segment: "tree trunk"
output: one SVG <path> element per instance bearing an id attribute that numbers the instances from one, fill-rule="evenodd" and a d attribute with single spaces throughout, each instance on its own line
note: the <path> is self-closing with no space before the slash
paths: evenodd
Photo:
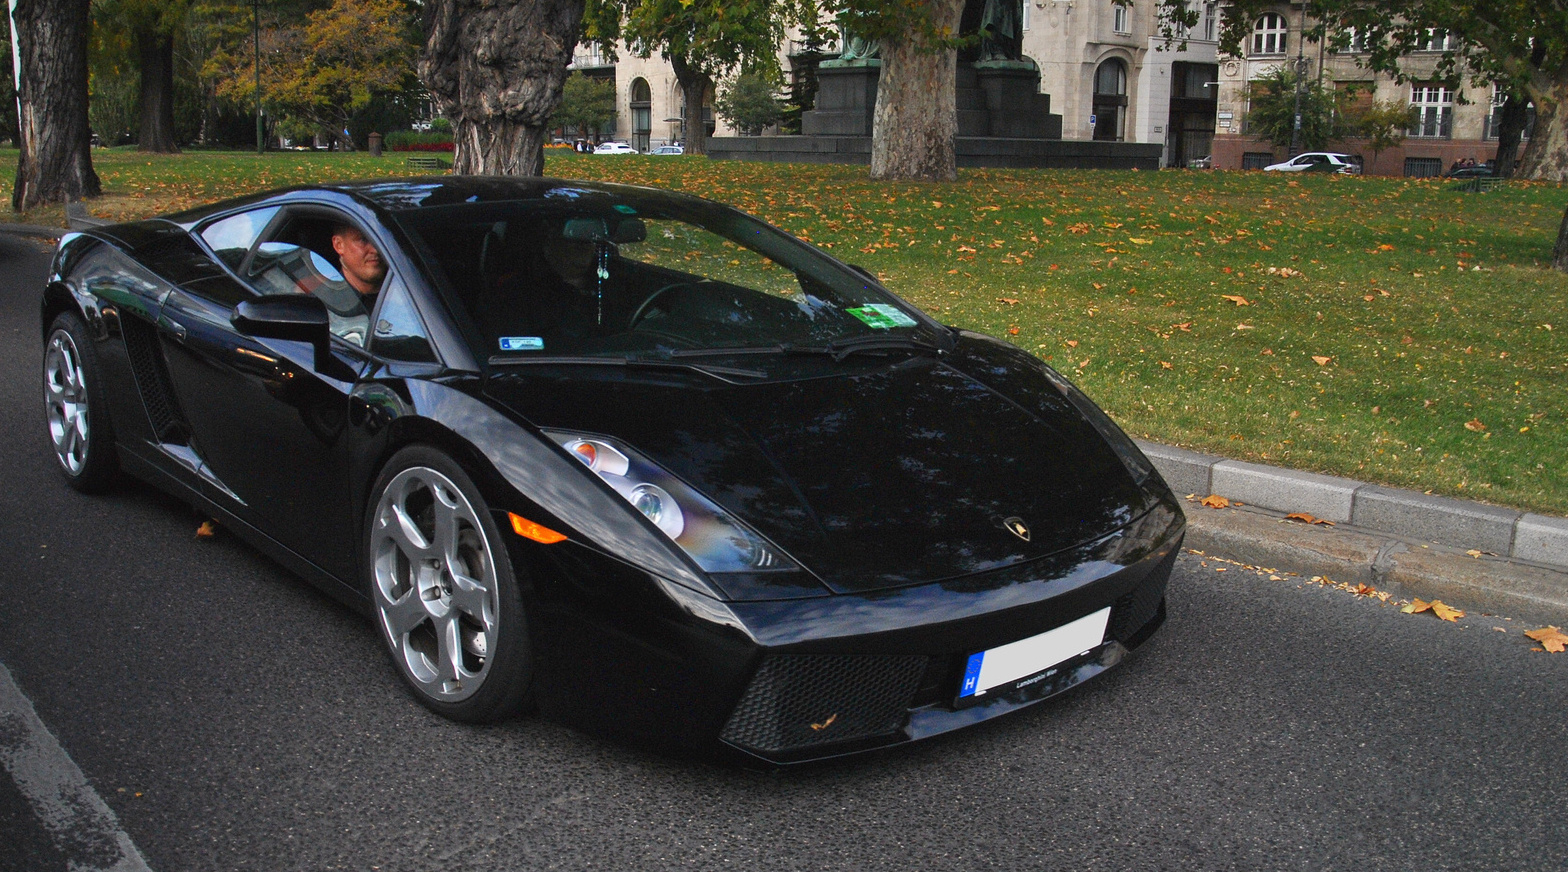
<path id="1" fill-rule="evenodd" d="M 1559 231 L 1552 255 L 1552 267 L 1559 271 L 1568 272 L 1568 210 L 1565 211 L 1564 217 L 1560 225 Z"/>
<path id="2" fill-rule="evenodd" d="M 549 132 L 543 126 L 528 126 L 499 120 L 488 124 L 466 119 L 454 121 L 454 139 L 456 146 L 454 157 L 454 172 L 461 174 L 542 176 L 543 166 L 543 147 Z"/>
<path id="3" fill-rule="evenodd" d="M 1508 95 L 1499 113 L 1498 138 L 1498 146 L 1494 161 L 1494 175 L 1507 178 L 1512 176 L 1516 167 L 1519 144 L 1528 119 L 1528 97 L 1520 91 L 1514 91 Z"/>
<path id="4" fill-rule="evenodd" d="M 154 28 L 136 31 L 135 37 L 140 65 L 138 151 L 154 153 L 178 153 L 179 149 L 174 130 L 174 56 L 172 35 Z"/>
<path id="5" fill-rule="evenodd" d="M 684 153 L 688 155 L 705 155 L 707 138 L 706 121 L 704 113 L 704 102 L 712 86 L 712 77 L 688 65 L 683 58 L 670 55 L 669 59 L 685 101 L 683 117 L 684 137 Z"/>
<path id="6" fill-rule="evenodd" d="M 1531 88 L 1530 96 L 1536 107 L 1536 119 L 1530 140 L 1515 171 L 1515 176 L 1523 179 L 1560 182 L 1568 181 L 1568 112 L 1562 111 L 1568 100 L 1568 79 L 1554 83 L 1548 88 Z"/>
<path id="7" fill-rule="evenodd" d="M 426 46 L 419 63 L 419 73 L 439 112 L 453 122 L 455 139 L 454 168 L 455 172 L 537 176 L 543 173 L 543 146 L 548 136 L 547 122 L 559 103 L 583 13 L 585 0 L 432 0 L 425 5 Z"/>
<path id="8" fill-rule="evenodd" d="M 901 38 L 882 40 L 880 55 L 882 64 L 873 118 L 871 178 L 875 180 L 910 180 L 951 181 L 956 179 L 956 48 L 933 48 L 918 31 L 912 30 Z M 935 30 L 956 33 L 965 0 L 923 0 Z"/>
<path id="9" fill-rule="evenodd" d="M 21 150 L 13 193 L 13 208 L 19 211 L 40 205 L 100 195 L 100 182 L 91 165 L 88 112 L 88 74 L 89 0 L 18 0 L 14 13 L 15 33 L 21 64 L 19 87 Z"/>

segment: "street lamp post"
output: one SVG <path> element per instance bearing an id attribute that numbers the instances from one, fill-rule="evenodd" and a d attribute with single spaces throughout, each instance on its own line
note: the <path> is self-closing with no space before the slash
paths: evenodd
<path id="1" fill-rule="evenodd" d="M 265 153 L 265 142 L 264 125 L 262 111 L 262 102 L 261 81 L 259 65 L 259 0 L 252 0 L 253 12 L 253 49 L 255 88 L 256 146 L 258 155 Z"/>
<path id="2" fill-rule="evenodd" d="M 1293 158 L 1302 152 L 1302 133 L 1303 121 L 1302 108 L 1303 84 L 1308 64 L 1307 60 L 1299 55 L 1294 64 L 1295 73 L 1294 104 L 1294 118 L 1292 136 L 1289 156 Z"/>

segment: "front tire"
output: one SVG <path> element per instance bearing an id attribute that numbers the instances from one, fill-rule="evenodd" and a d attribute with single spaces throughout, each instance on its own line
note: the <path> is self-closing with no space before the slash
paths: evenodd
<path id="1" fill-rule="evenodd" d="M 118 471 L 113 431 L 100 382 L 101 374 L 91 337 L 84 322 L 73 311 L 58 314 L 51 324 L 45 346 L 42 377 L 46 421 L 54 454 L 69 484 L 77 490 L 88 493 L 102 491 L 112 483 Z"/>
<path id="2" fill-rule="evenodd" d="M 445 717 L 464 722 L 496 722 L 520 711 L 527 701 L 532 675 L 532 658 L 522 598 L 498 529 L 471 478 L 446 454 L 422 445 L 400 450 L 385 467 L 372 490 L 365 541 L 374 616 L 398 672 L 422 704 Z"/>

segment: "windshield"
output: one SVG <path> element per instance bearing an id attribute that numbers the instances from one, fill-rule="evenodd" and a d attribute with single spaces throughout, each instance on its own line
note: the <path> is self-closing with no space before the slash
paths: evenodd
<path id="1" fill-rule="evenodd" d="M 485 345 L 481 357 L 497 361 L 584 356 L 659 358 L 778 349 L 819 348 L 868 343 L 880 346 L 941 342 L 939 327 L 862 276 L 793 237 L 735 211 L 696 201 L 689 203 L 599 191 L 557 192 L 538 200 L 458 204 L 413 210 L 399 217 L 419 243 L 438 280 L 471 317 Z"/>

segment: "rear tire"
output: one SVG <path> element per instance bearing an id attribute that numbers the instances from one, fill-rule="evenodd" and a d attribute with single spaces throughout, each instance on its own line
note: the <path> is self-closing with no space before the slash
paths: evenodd
<path id="1" fill-rule="evenodd" d="M 52 321 L 45 344 L 42 379 L 44 392 L 46 422 L 54 455 L 68 483 L 77 490 L 90 493 L 105 490 L 119 473 L 114 436 L 101 381 L 101 373 L 91 335 L 82 319 L 73 312 L 62 312 Z"/>
<path id="2" fill-rule="evenodd" d="M 365 540 L 373 616 L 399 674 L 421 703 L 442 716 L 462 722 L 492 722 L 514 715 L 526 707 L 532 678 L 533 659 L 521 595 L 501 536 L 478 489 L 453 459 L 432 447 L 410 446 L 393 455 L 371 490 Z"/>

